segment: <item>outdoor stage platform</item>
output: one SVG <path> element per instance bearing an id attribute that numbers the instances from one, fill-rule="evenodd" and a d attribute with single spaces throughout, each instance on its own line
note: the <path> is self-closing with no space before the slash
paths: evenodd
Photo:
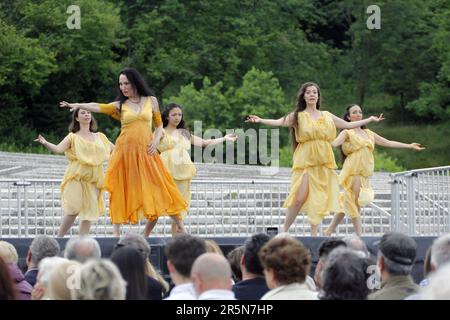
<path id="1" fill-rule="evenodd" d="M 166 260 L 164 254 L 164 248 L 166 241 L 170 238 L 153 238 L 151 237 L 147 240 L 151 246 L 151 254 L 150 258 L 152 263 L 157 269 L 161 270 L 165 278 L 168 278 L 168 272 L 166 264 Z M 425 255 L 427 250 L 432 243 L 435 237 L 413 237 L 417 244 L 417 256 L 415 265 L 413 271 L 413 277 L 418 284 L 423 278 L 423 264 Z M 28 248 L 33 238 L 1 238 L 0 240 L 8 241 L 14 245 L 18 252 L 19 258 L 19 265 L 22 269 L 26 269 L 26 265 L 25 260 Z M 313 274 L 318 258 L 317 250 L 321 242 L 327 238 L 324 237 L 297 237 L 304 245 L 310 249 L 312 257 L 312 262 L 311 275 Z M 247 238 L 245 237 L 207 237 L 218 243 L 225 255 L 234 248 L 243 244 Z M 119 238 L 110 237 L 106 238 L 96 238 L 101 246 L 102 256 L 106 258 L 110 256 L 118 239 Z M 372 257 L 375 262 L 377 251 L 377 241 L 381 238 L 377 237 L 361 237 L 365 242 Z M 62 250 L 64 249 L 65 245 L 69 238 L 57 238 Z"/>

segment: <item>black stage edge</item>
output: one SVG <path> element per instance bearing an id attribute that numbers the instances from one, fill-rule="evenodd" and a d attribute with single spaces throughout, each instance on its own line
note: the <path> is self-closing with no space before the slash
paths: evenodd
<path id="1" fill-rule="evenodd" d="M 164 251 L 165 242 L 170 238 L 148 238 L 147 240 L 151 247 L 151 254 L 150 259 L 153 265 L 163 273 L 164 277 L 169 278 Z M 423 265 L 425 253 L 436 237 L 413 237 L 418 245 L 416 262 L 412 274 L 418 284 L 423 278 Z M 19 256 L 19 266 L 24 270 L 26 270 L 25 258 L 30 244 L 33 238 L 0 238 L 2 240 L 9 242 L 15 246 Z M 209 237 L 206 239 L 211 239 L 217 242 L 225 255 L 234 248 L 243 244 L 248 237 Z M 310 249 L 312 258 L 311 276 L 318 260 L 317 250 L 320 244 L 327 237 L 297 237 L 304 245 Z M 119 238 L 109 237 L 107 238 L 96 238 L 101 247 L 102 256 L 106 258 L 110 256 Z M 376 242 L 381 238 L 377 237 L 362 237 L 368 247 L 372 257 L 376 258 L 377 250 Z M 56 238 L 60 245 L 63 251 L 69 238 Z"/>

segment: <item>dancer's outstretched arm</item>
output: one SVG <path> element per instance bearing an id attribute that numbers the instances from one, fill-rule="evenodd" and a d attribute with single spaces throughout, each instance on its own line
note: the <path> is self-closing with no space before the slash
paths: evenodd
<path id="1" fill-rule="evenodd" d="M 380 116 L 376 117 L 377 116 L 372 116 L 368 118 L 362 120 L 356 121 L 348 122 L 332 114 L 332 118 L 337 129 L 352 129 L 366 125 L 372 122 L 379 122 L 383 120 L 384 120 L 383 115 L 384 114 L 380 114 Z"/>
<path id="2" fill-rule="evenodd" d="M 348 136 L 347 132 L 344 129 L 331 144 L 333 148 L 334 147 L 338 147 L 344 143 Z"/>
<path id="3" fill-rule="evenodd" d="M 374 132 L 375 144 L 385 147 L 396 148 L 403 148 L 412 149 L 418 151 L 424 150 L 425 148 L 426 147 L 422 147 L 419 143 L 412 142 L 414 143 L 407 144 L 395 141 L 392 141 L 385 138 L 375 133 Z"/>
<path id="4" fill-rule="evenodd" d="M 291 113 L 286 116 L 278 119 L 263 119 L 255 115 L 249 115 L 245 121 L 245 122 L 256 123 L 260 123 L 271 126 L 275 126 L 290 127 L 293 121 L 293 119 L 294 113 Z"/>
<path id="5" fill-rule="evenodd" d="M 48 149 L 49 150 L 54 153 L 62 153 L 67 150 L 70 146 L 71 145 L 70 141 L 69 136 L 67 136 L 57 145 L 48 142 L 40 133 L 37 138 L 34 141 L 38 142 Z"/>
<path id="6" fill-rule="evenodd" d="M 83 109 L 88 111 L 97 113 L 101 112 L 100 105 L 100 104 L 95 102 L 89 103 L 70 103 L 65 101 L 61 101 L 59 106 L 62 108 L 69 108 L 70 112 L 75 111 L 78 109 Z M 118 108 L 120 102 L 116 101 L 109 104 L 114 105 L 115 108 Z"/>
<path id="7" fill-rule="evenodd" d="M 237 140 L 237 135 L 233 134 L 228 134 L 221 138 L 211 139 L 203 139 L 197 136 L 192 135 L 191 138 L 191 144 L 195 145 L 196 146 L 203 147 L 216 145 L 222 143 L 226 141 L 233 141 L 233 142 Z"/>

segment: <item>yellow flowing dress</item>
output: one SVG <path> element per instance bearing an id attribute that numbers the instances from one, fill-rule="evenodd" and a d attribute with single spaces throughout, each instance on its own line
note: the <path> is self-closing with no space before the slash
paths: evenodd
<path id="1" fill-rule="evenodd" d="M 147 155 L 147 148 L 153 139 L 152 128 L 152 118 L 156 127 L 162 123 L 160 113 L 153 112 L 153 105 L 149 96 L 147 97 L 144 105 L 138 114 L 125 103 L 123 103 L 120 118 L 114 104 L 100 104 L 100 112 L 121 120 L 121 132 L 115 143 L 115 148 L 108 166 L 103 187 L 110 195 L 110 216 L 113 224 L 131 223 L 135 224 L 141 219 L 146 218 L 150 220 L 154 220 L 163 215 L 178 216 L 187 209 L 187 204 L 178 190 L 176 184 L 163 164 L 159 155 Z"/>
<path id="2" fill-rule="evenodd" d="M 352 189 L 353 181 L 355 176 L 359 177 L 361 186 L 358 201 L 359 207 L 363 207 L 373 201 L 374 197 L 374 193 L 369 181 L 369 177 L 373 175 L 374 167 L 374 160 L 373 155 L 374 145 L 374 137 L 373 132 L 368 129 L 363 129 L 369 138 L 364 138 L 355 133 L 354 130 L 346 130 L 347 134 L 347 139 L 342 145 L 342 150 L 346 157 L 341 171 L 339 175 L 339 182 L 344 190 L 340 197 L 341 206 L 345 213 L 352 218 L 360 217 L 360 213 L 355 202 L 355 196 Z"/>
<path id="3" fill-rule="evenodd" d="M 64 152 L 70 162 L 66 170 L 61 184 L 62 206 L 65 214 L 72 215 L 78 213 L 80 220 L 84 220 L 95 221 L 104 211 L 104 203 L 102 193 L 100 191 L 104 181 L 103 163 L 108 160 L 110 153 L 110 143 L 105 135 L 101 133 L 97 133 L 97 137 L 94 141 L 90 141 L 74 133 L 69 133 L 70 147 Z"/>
<path id="4" fill-rule="evenodd" d="M 191 180 L 196 174 L 196 169 L 194 164 L 192 163 L 190 155 L 191 143 L 189 139 L 178 133 L 173 136 L 164 130 L 164 134 L 157 149 L 161 152 L 160 156 L 166 168 L 168 169 L 184 199 L 188 204 L 188 208 L 189 208 L 191 196 L 190 190 Z M 183 220 L 187 216 L 187 211 L 182 213 Z"/>
<path id="5" fill-rule="evenodd" d="M 335 173 L 336 165 L 335 158 L 332 150 L 331 143 L 336 138 L 336 129 L 330 113 L 326 111 L 321 111 L 322 117 L 316 120 L 312 118 L 308 112 L 303 111 L 298 113 L 298 123 L 295 131 L 298 144 L 293 156 L 293 162 L 291 186 L 290 193 L 283 206 L 287 208 L 293 206 L 298 196 L 298 190 L 304 176 L 308 174 L 309 182 L 309 189 L 308 196 L 300 211 L 307 214 L 308 222 L 313 225 L 319 225 L 323 218 L 331 212 L 340 212 L 339 197 L 339 186 L 337 174 Z"/>

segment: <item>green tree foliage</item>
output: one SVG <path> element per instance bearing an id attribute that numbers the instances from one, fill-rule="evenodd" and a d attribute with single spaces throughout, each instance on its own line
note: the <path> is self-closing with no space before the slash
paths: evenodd
<path id="1" fill-rule="evenodd" d="M 249 112 L 265 117 L 280 117 L 291 110 L 300 85 L 307 81 L 316 81 L 322 89 L 323 109 L 340 116 L 348 103 L 360 103 L 367 115 L 383 112 L 386 116 L 386 130 L 392 130 L 391 139 L 409 142 L 400 136 L 414 124 L 430 122 L 423 135 L 434 138 L 427 142 L 431 150 L 439 150 L 439 157 L 417 156 L 403 158 L 404 150 L 385 150 L 389 158 L 398 157 L 399 163 L 406 168 L 449 163 L 447 139 L 440 139 L 438 129 L 448 125 L 450 96 L 450 8 L 448 0 L 380 0 L 375 3 L 369 0 L 328 1 L 316 0 L 223 0 L 217 1 L 147 0 L 1 0 L 0 6 L 0 102 L 3 107 L 0 116 L 0 133 L 5 144 L 14 140 L 18 148 L 27 146 L 38 131 L 63 138 L 71 115 L 58 109 L 57 103 L 61 100 L 85 102 L 114 100 L 116 93 L 117 72 L 124 66 L 136 67 L 146 78 L 163 105 L 170 101 L 182 102 L 190 126 L 193 120 L 203 120 L 204 128 L 251 128 L 242 122 Z M 381 10 L 381 29 L 368 30 L 366 23 L 368 18 L 367 6 L 377 4 Z M 68 5 L 80 6 L 81 16 L 81 29 L 67 29 Z M 105 116 L 99 116 L 100 129 L 113 137 L 118 133 L 118 125 Z M 288 130 L 281 128 L 281 147 L 289 147 Z"/>

